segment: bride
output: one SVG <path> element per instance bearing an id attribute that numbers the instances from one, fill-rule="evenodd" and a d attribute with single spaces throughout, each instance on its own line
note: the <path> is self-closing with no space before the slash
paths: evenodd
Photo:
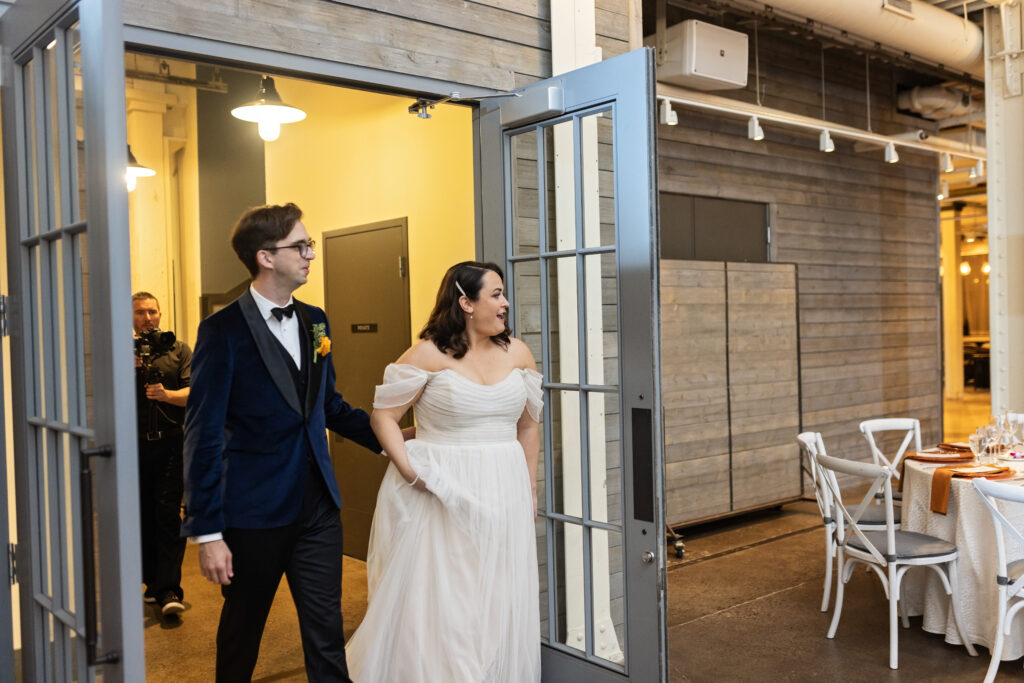
<path id="1" fill-rule="evenodd" d="M 539 419 L 542 402 L 541 378 L 527 345 L 509 336 L 502 270 L 494 263 L 462 262 L 450 268 L 443 279 L 434 308 L 418 342 L 385 370 L 384 383 L 377 387 L 371 424 L 391 461 L 379 490 L 366 563 L 370 604 L 364 619 L 346 648 L 350 672 L 357 683 L 444 681 L 448 683 L 516 683 L 540 680 L 540 642 L 535 530 Z M 417 439 L 404 442 L 398 422 L 412 405 L 416 405 Z"/>

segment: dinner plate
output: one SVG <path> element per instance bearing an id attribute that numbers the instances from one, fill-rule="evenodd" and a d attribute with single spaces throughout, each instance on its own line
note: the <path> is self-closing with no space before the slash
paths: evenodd
<path id="1" fill-rule="evenodd" d="M 1001 454 L 996 457 L 1002 461 L 1015 462 L 1019 462 L 1024 463 L 1024 456 L 1013 457 L 1008 454 Z"/>
<path id="2" fill-rule="evenodd" d="M 962 474 L 979 474 L 1000 472 L 1003 468 L 991 466 L 960 466 L 962 467 L 951 468 L 951 472 Z"/>
<path id="3" fill-rule="evenodd" d="M 916 455 L 927 458 L 931 460 L 941 460 L 945 459 L 954 460 L 959 460 L 966 459 L 966 457 L 973 457 L 973 455 L 961 453 L 942 451 L 935 449 L 926 449 L 916 453 Z"/>

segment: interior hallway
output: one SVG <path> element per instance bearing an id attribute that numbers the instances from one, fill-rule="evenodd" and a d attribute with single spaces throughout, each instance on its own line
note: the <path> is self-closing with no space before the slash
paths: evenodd
<path id="1" fill-rule="evenodd" d="M 963 399 L 958 400 L 943 398 L 943 421 L 944 441 L 967 441 L 967 437 L 979 426 L 988 424 L 991 417 L 991 396 L 988 390 L 976 390 L 972 387 L 965 387 Z"/>

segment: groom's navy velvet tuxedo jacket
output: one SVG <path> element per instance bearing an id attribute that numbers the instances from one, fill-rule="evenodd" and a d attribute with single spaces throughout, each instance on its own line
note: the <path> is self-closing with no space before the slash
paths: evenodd
<path id="1" fill-rule="evenodd" d="M 331 355 L 320 357 L 314 353 L 312 325 L 327 323 L 323 310 L 295 301 L 295 313 L 298 317 L 304 377 L 300 376 L 286 351 L 271 333 L 248 289 L 240 298 L 201 322 L 193 357 L 191 389 L 187 405 L 184 454 L 186 516 L 182 528 L 183 536 L 198 536 L 231 528 L 258 529 L 285 526 L 296 519 L 302 503 L 308 474 L 319 473 L 339 508 L 341 501 L 328 452 L 325 427 L 378 453 L 382 450 L 370 427 L 367 413 L 349 406 L 335 389 L 335 374 Z M 305 395 L 299 396 L 299 387 L 305 387 Z"/>

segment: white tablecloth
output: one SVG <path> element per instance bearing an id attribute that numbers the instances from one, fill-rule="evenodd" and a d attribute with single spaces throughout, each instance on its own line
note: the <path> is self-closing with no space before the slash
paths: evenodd
<path id="1" fill-rule="evenodd" d="M 958 591 L 964 628 L 973 643 L 991 648 L 995 640 L 997 620 L 997 603 L 996 582 L 997 566 L 994 531 L 990 514 L 969 479 L 953 477 L 947 515 L 931 512 L 930 501 L 932 473 L 939 465 L 907 459 L 904 475 L 902 529 L 928 534 L 954 543 L 959 550 L 958 569 Z M 923 628 L 928 632 L 945 635 L 946 642 L 960 644 L 949 601 L 942 587 L 939 577 L 927 568 L 913 568 L 905 577 L 905 606 L 910 616 L 923 615 Z M 1001 660 L 1013 660 L 1024 656 L 1024 610 L 1014 618 L 1013 629 L 1003 648 Z M 1000 510 L 1019 528 L 1024 528 L 1024 506 L 1000 503 Z M 1024 548 L 1007 538 L 1008 562 L 1024 557 Z M 1013 485 L 1024 485 L 1024 480 L 1005 480 Z M 1024 470 L 1024 463 L 1014 463 L 1013 468 Z"/>

